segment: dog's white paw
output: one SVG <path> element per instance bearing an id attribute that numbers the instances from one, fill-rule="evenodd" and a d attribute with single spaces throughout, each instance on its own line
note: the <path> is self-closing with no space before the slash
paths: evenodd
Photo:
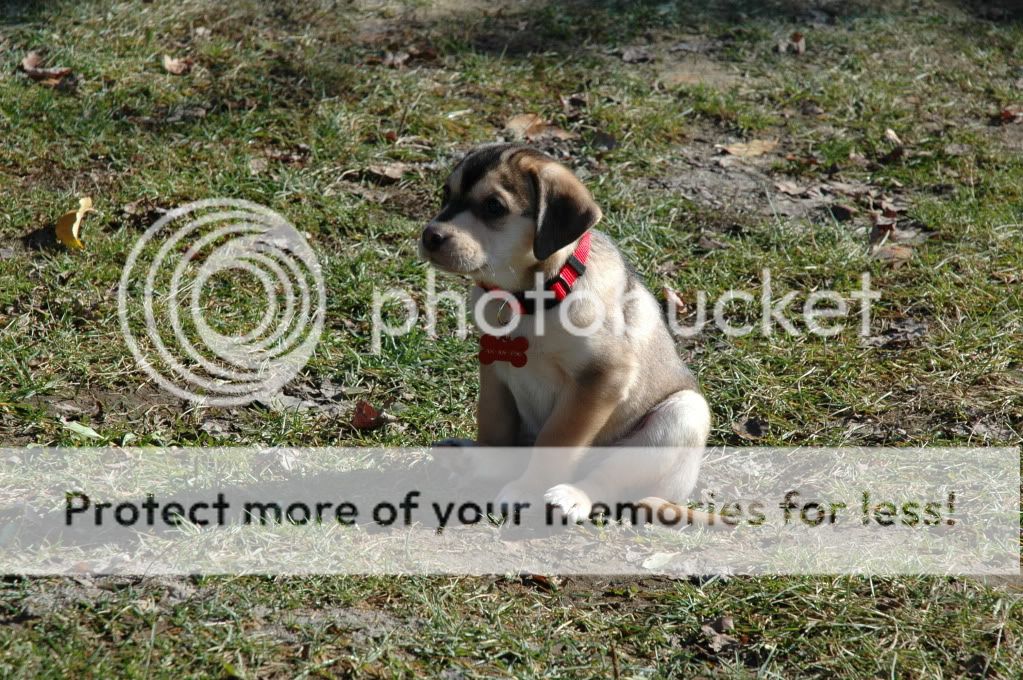
<path id="1" fill-rule="evenodd" d="M 592 510 L 592 501 L 586 493 L 574 485 L 568 484 L 560 484 L 549 489 L 544 496 L 546 503 L 560 509 L 571 523 L 578 523 L 588 521 Z"/>
<path id="2" fill-rule="evenodd" d="M 495 499 L 496 508 L 503 512 L 512 513 L 525 510 L 530 507 L 536 507 L 539 497 L 539 490 L 531 487 L 520 480 L 516 480 L 505 485 L 497 495 Z"/>

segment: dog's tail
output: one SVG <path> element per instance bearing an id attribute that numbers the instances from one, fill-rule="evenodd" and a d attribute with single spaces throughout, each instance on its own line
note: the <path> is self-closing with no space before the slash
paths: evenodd
<path id="1" fill-rule="evenodd" d="M 680 505 L 655 496 L 650 496 L 639 501 L 636 506 L 645 510 L 648 522 L 654 525 L 680 529 L 689 526 L 694 526 L 719 530 L 730 530 L 735 528 L 735 524 L 718 514 L 693 509 L 686 506 Z"/>

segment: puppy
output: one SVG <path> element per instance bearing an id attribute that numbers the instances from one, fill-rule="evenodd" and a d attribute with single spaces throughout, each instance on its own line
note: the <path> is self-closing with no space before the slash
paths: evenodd
<path id="1" fill-rule="evenodd" d="M 439 269 L 466 276 L 475 283 L 471 300 L 477 327 L 482 329 L 477 446 L 559 447 L 559 452 L 539 451 L 506 464 L 520 466 L 520 474 L 497 494 L 498 505 L 542 498 L 575 522 L 588 519 L 595 501 L 607 502 L 651 496 L 637 503 L 661 513 L 666 507 L 699 524 L 699 515 L 663 500 L 685 501 L 695 485 L 711 423 L 710 412 L 695 379 L 678 356 L 659 304 L 634 274 L 608 236 L 593 229 L 603 214 L 587 189 L 572 172 L 543 153 L 522 145 L 499 144 L 478 147 L 459 162 L 444 184 L 442 210 L 423 229 L 419 243 L 420 256 Z M 603 453 L 591 447 L 616 447 Z"/>

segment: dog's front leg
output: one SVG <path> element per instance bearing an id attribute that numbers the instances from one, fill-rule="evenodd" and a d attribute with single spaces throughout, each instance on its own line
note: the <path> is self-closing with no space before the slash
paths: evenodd
<path id="1" fill-rule="evenodd" d="M 497 376 L 493 365 L 480 364 L 480 388 L 477 415 L 477 446 L 515 446 L 520 424 L 520 419 L 512 393 L 504 382 Z"/>
<path id="2" fill-rule="evenodd" d="M 544 490 L 559 482 L 572 478 L 581 458 L 603 429 L 611 416 L 627 395 L 629 380 L 632 372 L 620 366 L 586 371 L 561 393 L 550 416 L 542 428 L 535 443 L 535 447 L 556 447 L 560 449 L 556 454 L 548 451 L 532 452 L 525 473 L 518 479 L 505 486 L 497 497 L 498 505 L 510 505 L 516 502 L 533 500 Z"/>
<path id="3" fill-rule="evenodd" d="M 463 439 L 447 439 L 433 445 L 445 449 L 434 453 L 436 458 L 446 467 L 453 478 L 464 479 L 467 474 L 472 478 L 480 480 L 506 480 L 520 473 L 524 466 L 523 462 L 507 455 L 479 451 L 476 447 L 507 447 L 516 446 L 520 420 L 512 394 L 506 385 L 500 380 L 492 366 L 480 365 L 480 385 L 477 414 L 477 436 L 475 441 Z"/>

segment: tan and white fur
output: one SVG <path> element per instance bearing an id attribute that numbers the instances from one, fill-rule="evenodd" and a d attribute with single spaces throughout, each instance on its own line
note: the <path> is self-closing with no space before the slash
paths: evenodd
<path id="1" fill-rule="evenodd" d="M 558 447 L 557 454 L 537 452 L 503 462 L 502 469 L 485 471 L 497 476 L 519 474 L 498 493 L 499 505 L 542 498 L 575 522 L 589 518 L 594 500 L 607 503 L 635 500 L 655 509 L 670 506 L 695 523 L 707 519 L 662 500 L 685 502 L 695 485 L 711 423 L 710 412 L 695 379 L 679 357 L 658 303 L 634 274 L 608 236 L 593 228 L 603 215 L 590 193 L 570 170 L 530 147 L 504 144 L 478 147 L 457 165 L 445 183 L 442 211 L 422 231 L 419 254 L 438 268 L 473 279 L 472 309 L 486 287 L 514 291 L 533 290 L 538 272 L 547 281 L 559 271 L 587 231 L 591 232 L 591 250 L 585 272 L 566 299 L 547 311 L 539 304 L 535 315 L 520 315 L 507 335 L 528 337 L 527 365 L 517 368 L 504 361 L 481 366 L 476 446 L 497 446 Z M 484 318 L 493 327 L 516 320 L 508 305 L 492 302 L 484 307 Z"/>

